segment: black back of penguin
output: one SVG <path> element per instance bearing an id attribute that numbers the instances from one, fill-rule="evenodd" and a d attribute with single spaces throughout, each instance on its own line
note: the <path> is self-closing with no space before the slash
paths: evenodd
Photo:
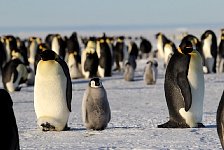
<path id="1" fill-rule="evenodd" d="M 3 140 L 1 143 L 1 147 L 6 149 L 9 150 L 18 150 L 20 149 L 19 140 L 18 128 L 17 127 L 16 120 L 13 109 L 13 102 L 10 95 L 9 94 L 6 90 L 2 89 L 0 89 L 1 108 L 0 110 L 1 112 L 1 120 L 2 118 L 1 129 L 5 130 L 3 131 L 1 135 L 1 140 Z"/>
<path id="2" fill-rule="evenodd" d="M 112 66 L 112 58 L 110 48 L 106 41 L 106 38 L 102 39 L 103 41 L 104 42 L 100 42 L 100 55 L 99 62 L 99 66 L 105 69 L 105 74 L 103 75 L 107 76 L 111 76 Z"/>
<path id="3" fill-rule="evenodd" d="M 85 71 L 89 71 L 90 73 L 89 77 L 95 77 L 97 74 L 98 67 L 99 63 L 99 59 L 97 54 L 96 51 L 93 53 L 87 53 L 86 55 L 86 59 L 84 65 L 84 69 Z"/>
<path id="4" fill-rule="evenodd" d="M 224 150 L 224 127 L 223 129 L 224 125 L 224 91 L 221 98 L 221 99 L 218 106 L 216 118 L 217 127 L 217 131 L 222 147 Z"/>

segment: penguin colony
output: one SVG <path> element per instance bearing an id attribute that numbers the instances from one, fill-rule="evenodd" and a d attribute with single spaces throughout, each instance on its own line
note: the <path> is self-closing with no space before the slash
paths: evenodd
<path id="1" fill-rule="evenodd" d="M 156 59 L 162 59 L 164 63 L 165 74 L 164 91 L 169 113 L 169 120 L 165 123 L 157 126 L 160 128 L 181 128 L 204 127 L 202 122 L 204 91 L 204 79 L 203 74 L 208 73 L 224 73 L 224 31 L 222 28 L 220 38 L 217 38 L 215 34 L 212 30 L 206 30 L 199 39 L 196 36 L 189 34 L 184 35 L 180 40 L 180 44 L 177 48 L 175 43 L 160 32 L 155 35 L 157 49 L 154 51 L 150 41 L 143 37 L 135 38 L 122 36 L 114 37 L 109 37 L 104 33 L 102 37 L 78 37 L 77 33 L 73 32 L 70 37 L 63 37 L 59 34 L 48 34 L 44 40 L 38 37 L 30 37 L 23 40 L 12 35 L 5 35 L 0 37 L 0 65 L 4 89 L 0 90 L 1 99 L 5 100 L 7 108 L 10 113 L 9 117 L 12 122 L 6 127 L 10 137 L 6 143 L 11 143 L 12 149 L 19 149 L 19 144 L 18 131 L 14 114 L 12 108 L 12 101 L 9 93 L 16 91 L 20 91 L 23 86 L 34 86 L 34 106 L 37 119 L 37 125 L 44 131 L 56 131 L 69 130 L 68 123 L 69 115 L 72 110 L 71 106 L 72 92 L 72 84 L 71 80 L 81 78 L 89 79 L 89 81 L 82 100 L 82 115 L 83 123 L 86 129 L 100 130 L 104 130 L 111 119 L 111 113 L 108 96 L 100 78 L 109 77 L 115 72 L 123 73 L 124 81 L 134 81 L 134 75 L 137 65 L 136 61 L 143 59 L 147 60 L 144 69 L 143 79 L 146 85 L 151 85 L 156 84 L 158 63 Z M 217 131 L 222 147 L 224 146 L 223 129 L 223 94 L 217 109 Z M 135 43 L 139 40 L 140 44 Z M 217 39 L 220 39 L 219 44 Z M 47 108 L 44 107 L 52 105 Z"/>

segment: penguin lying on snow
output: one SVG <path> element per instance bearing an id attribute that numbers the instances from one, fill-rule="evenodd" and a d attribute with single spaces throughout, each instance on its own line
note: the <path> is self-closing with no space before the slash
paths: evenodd
<path id="1" fill-rule="evenodd" d="M 171 58 L 167 67 L 165 75 L 165 81 L 164 85 L 165 93 L 166 100 L 169 112 L 169 121 L 165 123 L 157 126 L 160 128 L 178 128 L 199 127 L 203 127 L 205 126 L 201 123 L 202 119 L 203 111 L 204 87 L 204 76 L 202 64 L 202 59 L 198 51 L 193 48 L 191 42 L 184 37 L 179 47 L 178 52 L 174 53 Z"/>
<path id="2" fill-rule="evenodd" d="M 82 104 L 82 116 L 84 124 L 87 129 L 100 130 L 104 130 L 109 122 L 111 118 L 111 113 L 106 91 L 103 86 L 101 80 L 98 78 L 92 78 L 89 82 L 89 84 L 84 94 Z"/>
<path id="3" fill-rule="evenodd" d="M 8 62 L 6 64 L 3 68 L 2 73 L 2 78 L 3 84 L 5 89 L 10 92 L 19 91 L 21 90 L 21 84 L 26 83 L 28 75 L 28 71 L 24 63 L 23 62 L 22 57 L 19 51 L 20 50 L 13 50 L 12 53 L 12 59 Z"/>
<path id="4" fill-rule="evenodd" d="M 54 130 L 59 131 L 68 129 L 67 124 L 68 119 L 71 111 L 72 89 L 72 85 L 68 67 L 65 61 L 60 58 L 54 51 L 50 50 L 46 50 L 40 53 L 41 59 L 38 63 L 36 72 L 34 90 L 34 106 L 37 119 L 37 123 L 42 130 L 45 131 Z"/>
<path id="5" fill-rule="evenodd" d="M 20 149 L 19 142 L 18 128 L 17 127 L 16 120 L 13 109 L 13 102 L 10 95 L 9 94 L 6 90 L 2 89 L 0 89 L 1 108 L 0 110 L 1 112 L 1 122 L 2 120 L 1 126 L 4 131 L 1 134 L 1 140 L 3 140 L 1 144 L 1 147 L 8 150 L 18 150 Z"/>
<path id="6" fill-rule="evenodd" d="M 217 127 L 217 131 L 222 147 L 224 150 L 224 91 L 221 98 L 221 99 L 218 106 L 216 118 Z"/>

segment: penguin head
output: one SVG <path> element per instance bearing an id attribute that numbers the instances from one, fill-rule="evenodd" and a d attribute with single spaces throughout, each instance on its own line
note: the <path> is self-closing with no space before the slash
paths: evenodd
<path id="1" fill-rule="evenodd" d="M 92 78 L 89 82 L 89 86 L 92 88 L 98 88 L 102 87 L 102 83 L 100 79 L 97 77 Z"/>
<path id="2" fill-rule="evenodd" d="M 178 49 L 179 52 L 186 55 L 191 53 L 194 49 L 191 41 L 185 38 L 181 41 L 181 42 Z"/>
<path id="3" fill-rule="evenodd" d="M 48 50 L 50 49 L 46 50 L 45 50 L 40 53 L 40 56 L 43 61 L 54 60 L 55 60 L 59 57 L 58 56 L 53 50 Z"/>

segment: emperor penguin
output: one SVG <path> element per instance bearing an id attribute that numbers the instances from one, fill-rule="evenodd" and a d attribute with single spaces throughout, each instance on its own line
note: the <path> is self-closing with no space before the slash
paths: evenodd
<path id="1" fill-rule="evenodd" d="M 0 114 L 2 123 L 1 124 L 1 128 L 5 130 L 1 134 L 1 147 L 8 150 L 20 150 L 19 139 L 18 129 L 15 116 L 14 113 L 13 106 L 13 102 L 10 95 L 6 90 L 2 89 L 0 89 L 0 93 L 1 105 Z"/>
<path id="2" fill-rule="evenodd" d="M 59 34 L 53 34 L 52 37 L 51 45 L 51 49 L 64 60 L 65 59 L 66 51 L 65 53 L 66 44 L 61 35 Z"/>
<path id="3" fill-rule="evenodd" d="M 112 75 L 112 56 L 111 51 L 109 45 L 106 40 L 106 36 L 104 33 L 103 37 L 98 39 L 97 42 L 96 52 L 97 52 L 99 60 L 98 71 L 99 76 L 102 77 L 108 77 Z"/>
<path id="4" fill-rule="evenodd" d="M 169 121 L 165 123 L 157 126 L 160 128 L 180 128 L 205 127 L 202 123 L 203 108 L 204 92 L 204 76 L 202 63 L 202 59 L 198 51 L 194 49 L 191 42 L 185 36 L 181 42 L 179 46 L 178 51 L 173 54 L 166 69 L 164 87 L 165 91 L 165 95 L 169 113 Z"/>
<path id="5" fill-rule="evenodd" d="M 2 73 L 2 79 L 4 88 L 9 92 L 20 91 L 21 89 L 21 84 L 25 83 L 27 82 L 28 72 L 27 68 L 23 61 L 23 58 L 21 54 L 18 49 L 12 51 L 12 59 L 8 62 L 6 64 L 3 68 Z"/>
<path id="6" fill-rule="evenodd" d="M 155 36 L 157 43 L 157 47 L 158 53 L 157 57 L 160 59 L 164 59 L 164 47 L 166 43 L 170 42 L 170 40 L 165 36 L 166 35 L 160 32 L 155 35 Z"/>
<path id="7" fill-rule="evenodd" d="M 147 60 L 144 70 L 143 79 L 146 84 L 147 85 L 151 85 L 156 84 L 157 77 L 158 73 L 158 62 L 155 60 L 149 60 L 148 62 Z"/>
<path id="8" fill-rule="evenodd" d="M 117 39 L 114 49 L 114 55 L 115 69 L 114 67 L 113 71 L 123 71 L 125 64 L 125 63 L 128 58 L 128 51 L 127 46 L 124 40 L 126 38 L 123 36 L 119 36 Z"/>
<path id="9" fill-rule="evenodd" d="M 81 61 L 81 65 L 82 73 L 84 77 L 84 78 L 88 79 L 89 78 L 95 77 L 97 76 L 97 72 L 99 63 L 99 59 L 96 51 L 96 39 L 93 37 L 91 37 L 88 41 L 86 48 L 83 51 L 82 49 Z"/>
<path id="10" fill-rule="evenodd" d="M 202 34 L 201 38 L 202 46 L 202 50 L 204 57 L 204 64 L 206 68 L 207 72 L 206 70 L 205 73 L 216 73 L 216 66 L 217 50 L 217 38 L 215 34 L 212 30 L 207 30 Z"/>
<path id="11" fill-rule="evenodd" d="M 140 44 L 140 48 L 139 49 L 141 53 L 141 58 L 143 59 L 147 59 L 148 58 L 150 53 L 152 50 L 152 46 L 151 42 L 147 39 L 143 37 L 140 37 L 141 41 Z"/>
<path id="12" fill-rule="evenodd" d="M 217 72 L 219 73 L 223 73 L 224 71 L 224 29 L 221 29 L 221 38 L 218 49 L 217 60 Z"/>
<path id="13" fill-rule="evenodd" d="M 40 53 L 41 59 L 38 63 L 37 66 L 35 78 L 34 93 L 34 107 L 37 119 L 37 123 L 40 128 L 44 131 L 53 131 L 51 130 L 60 131 L 69 129 L 67 125 L 68 119 L 71 111 L 72 89 L 72 85 L 68 67 L 65 61 L 58 55 L 52 50 L 47 49 Z"/>
<path id="14" fill-rule="evenodd" d="M 224 93 L 223 91 L 221 98 L 221 99 L 218 106 L 217 111 L 216 117 L 217 131 L 223 150 L 224 148 Z"/>
<path id="15" fill-rule="evenodd" d="M 177 52 L 177 49 L 174 43 L 170 41 L 171 42 L 166 43 L 164 47 L 164 67 L 165 69 L 168 64 L 171 57 L 176 50 Z"/>
<path id="16" fill-rule="evenodd" d="M 100 130 L 104 130 L 107 126 L 111 118 L 111 112 L 108 99 L 107 96 L 106 90 L 104 88 L 100 79 L 96 77 L 90 79 L 88 86 L 85 91 L 84 94 L 82 102 L 82 117 L 84 125 L 87 129 Z"/>

